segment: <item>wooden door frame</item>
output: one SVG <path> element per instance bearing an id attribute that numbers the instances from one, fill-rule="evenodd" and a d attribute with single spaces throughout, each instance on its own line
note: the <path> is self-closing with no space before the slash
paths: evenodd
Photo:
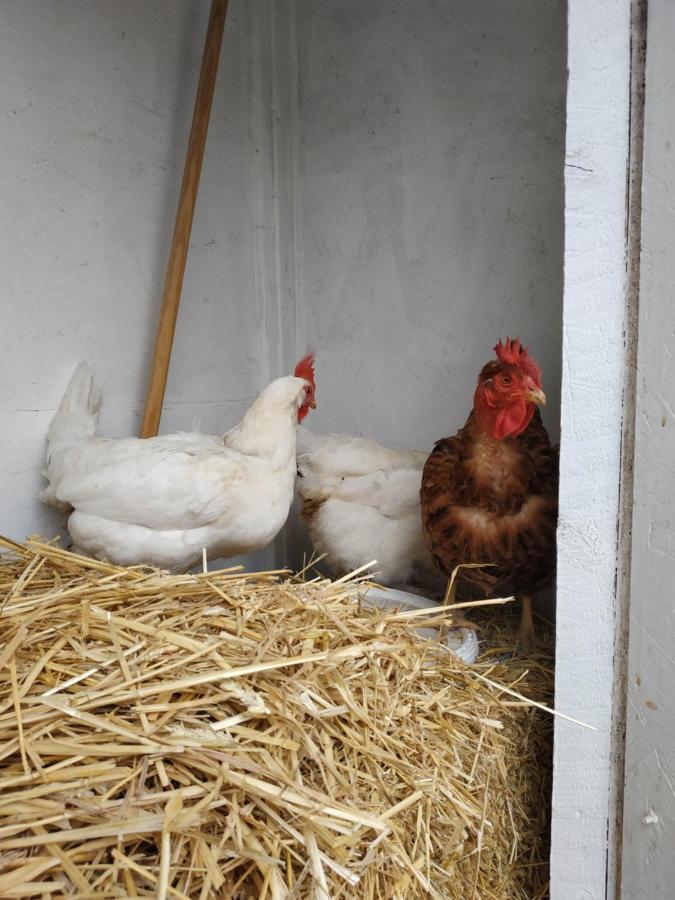
<path id="1" fill-rule="evenodd" d="M 620 882 L 626 680 L 635 420 L 635 381 L 638 313 L 644 63 L 647 0 L 568 0 L 568 79 L 565 175 L 565 230 L 560 511 L 557 598 L 556 707 L 594 726 L 593 732 L 557 719 L 555 733 L 551 866 L 551 895 L 554 899 L 615 897 Z"/>

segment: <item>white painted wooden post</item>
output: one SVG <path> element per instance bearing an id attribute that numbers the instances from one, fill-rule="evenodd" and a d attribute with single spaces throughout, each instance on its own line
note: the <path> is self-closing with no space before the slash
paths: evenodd
<path id="1" fill-rule="evenodd" d="M 648 14 L 640 298 L 634 508 L 632 553 L 625 780 L 621 882 L 621 896 L 627 900 L 668 900 L 675 895 L 675 857 L 672 851 L 675 833 L 675 614 L 675 540 L 673 530 L 675 511 L 675 481 L 672 474 L 675 455 L 675 306 L 672 299 L 675 282 L 675 211 L 672 198 L 675 191 L 675 59 L 672 48 L 675 25 L 675 4 L 670 0 L 649 0 Z"/>
<path id="2" fill-rule="evenodd" d="M 612 743 L 614 660 L 617 637 L 617 567 L 624 387 L 627 375 L 624 336 L 626 321 L 626 244 L 630 106 L 631 0 L 570 0 L 568 7 L 568 84 L 567 107 L 561 473 L 557 606 L 556 707 L 596 727 L 595 733 L 558 719 L 555 732 L 551 888 L 553 900 L 605 897 L 608 865 L 607 841 L 613 769 Z"/>

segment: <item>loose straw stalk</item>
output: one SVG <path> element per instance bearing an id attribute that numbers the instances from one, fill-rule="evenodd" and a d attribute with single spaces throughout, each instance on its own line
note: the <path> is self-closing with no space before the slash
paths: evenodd
<path id="1" fill-rule="evenodd" d="M 551 705 L 551 666 L 545 657 L 502 660 L 515 639 L 505 610 L 479 604 L 484 654 L 469 668 L 435 642 L 422 641 L 414 629 L 427 620 L 362 606 L 360 577 L 304 582 L 276 572 L 247 574 L 232 569 L 173 577 L 144 567 L 120 568 L 34 541 L 24 546 L 0 539 L 0 796 L 0 896 L 163 897 L 299 898 L 466 897 L 533 898 L 546 890 L 547 816 L 551 716 L 535 704 Z M 435 626 L 449 620 L 452 610 L 439 608 Z"/>

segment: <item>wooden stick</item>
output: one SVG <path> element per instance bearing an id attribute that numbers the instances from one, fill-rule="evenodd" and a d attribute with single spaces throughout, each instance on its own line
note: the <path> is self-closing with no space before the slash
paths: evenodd
<path id="1" fill-rule="evenodd" d="M 191 230 L 214 90 L 227 8 L 227 0 L 212 0 L 204 51 L 175 224 L 167 268 L 150 380 L 141 430 L 141 438 L 154 437 L 158 432 L 179 305 Z"/>

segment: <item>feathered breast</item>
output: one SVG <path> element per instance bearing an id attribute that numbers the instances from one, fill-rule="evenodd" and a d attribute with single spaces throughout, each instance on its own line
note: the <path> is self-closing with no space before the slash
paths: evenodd
<path id="1" fill-rule="evenodd" d="M 555 532 L 557 517 L 557 451 L 552 448 L 538 412 L 526 430 L 518 438 L 496 441 L 479 431 L 472 417 L 455 437 L 443 439 L 437 443 L 424 468 L 421 491 L 422 519 L 426 542 L 439 567 L 448 575 L 460 563 L 491 563 L 493 567 L 482 570 L 464 570 L 463 579 L 481 592 L 535 593 L 552 577 L 555 566 Z"/>

